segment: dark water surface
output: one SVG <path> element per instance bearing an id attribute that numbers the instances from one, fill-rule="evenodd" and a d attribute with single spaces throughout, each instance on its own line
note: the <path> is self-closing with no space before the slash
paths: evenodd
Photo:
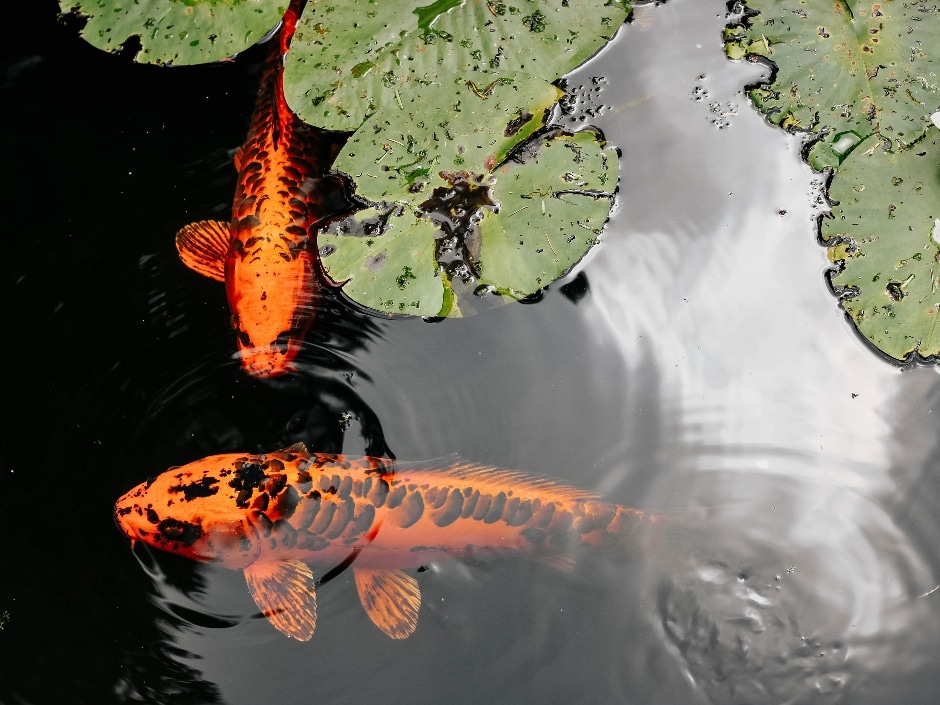
<path id="1" fill-rule="evenodd" d="M 599 128 L 623 151 L 618 209 L 599 249 L 536 304 L 506 306 L 462 321 L 387 320 L 363 316 L 334 298 L 327 301 L 293 379 L 261 383 L 239 371 L 223 288 L 184 269 L 173 247 L 174 231 L 191 220 L 227 217 L 235 182 L 230 152 L 242 142 L 257 83 L 259 51 L 218 67 L 161 69 L 98 53 L 55 22 L 55 2 L 34 3 L 2 64 L 4 188 L 8 395 L 0 494 L 4 565 L 0 587 L 0 702 L 7 703 L 736 703 L 934 703 L 940 692 L 940 507 L 940 382 L 934 368 L 897 369 L 875 356 L 850 330 L 827 287 L 825 250 L 814 241 L 820 181 L 799 159 L 800 141 L 766 125 L 740 90 L 761 75 L 762 67 L 725 60 L 719 39 L 726 6 L 718 0 L 669 0 L 574 76 Z M 553 476 L 631 506 L 669 509 L 684 527 L 651 556 L 626 558 L 584 555 L 572 573 L 510 560 L 439 565 L 419 575 L 424 600 L 417 632 L 405 642 L 391 642 L 368 622 L 347 573 L 321 588 L 317 634 L 306 644 L 286 639 L 258 615 L 240 574 L 129 548 L 111 520 L 114 499 L 151 475 L 214 452 L 275 450 L 302 439 L 314 450 L 383 454 L 417 460 L 450 456 Z"/>

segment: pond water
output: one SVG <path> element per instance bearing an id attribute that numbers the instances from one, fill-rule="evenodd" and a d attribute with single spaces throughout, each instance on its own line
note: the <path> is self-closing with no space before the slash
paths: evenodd
<path id="1" fill-rule="evenodd" d="M 184 269 L 173 248 L 172 234 L 191 219 L 226 218 L 234 185 L 231 152 L 243 139 L 263 52 L 255 50 L 225 66 L 161 70 L 98 53 L 55 22 L 55 2 L 31 7 L 29 31 L 12 41 L 3 67 L 3 144 L 13 183 L 6 187 L 9 394 L 0 503 L 6 561 L 0 588 L 0 701 L 7 703 L 489 703 L 934 703 L 940 694 L 936 663 L 940 637 L 940 456 L 934 411 L 940 412 L 940 381 L 934 367 L 897 368 L 881 359 L 854 334 L 826 285 L 826 252 L 815 240 L 821 182 L 800 159 L 800 141 L 766 125 L 741 91 L 765 69 L 724 59 L 720 40 L 726 9 L 721 0 L 669 0 L 571 77 L 593 122 L 622 150 L 620 194 L 601 247 L 533 305 L 516 304 L 441 323 L 367 317 L 331 296 L 308 340 L 296 377 L 270 382 L 252 380 L 239 371 L 223 288 Z M 257 613 L 240 574 L 131 548 L 112 523 L 112 504 L 126 489 L 167 468 L 219 451 L 272 451 L 301 440 L 317 451 L 384 454 L 417 461 L 450 456 L 552 476 L 627 505 L 672 513 L 681 528 L 646 556 L 582 555 L 572 573 L 518 559 L 434 565 L 418 576 L 424 598 L 418 630 L 402 643 L 386 639 L 365 617 L 347 572 L 320 589 L 317 634 L 306 644 L 284 638 Z"/>

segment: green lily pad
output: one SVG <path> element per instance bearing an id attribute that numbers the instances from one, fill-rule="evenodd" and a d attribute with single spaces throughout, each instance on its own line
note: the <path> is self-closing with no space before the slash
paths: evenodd
<path id="1" fill-rule="evenodd" d="M 444 289 L 434 256 L 436 225 L 426 218 L 419 218 L 397 206 L 367 208 L 358 212 L 330 232 L 321 233 L 318 242 L 321 262 L 333 281 L 343 284 L 345 293 L 353 300 L 378 311 L 429 316 L 437 315 L 443 308 Z"/>
<path id="2" fill-rule="evenodd" d="M 885 0 L 881 3 L 864 0 L 746 0 L 752 12 L 745 15 L 744 23 L 725 30 L 726 53 L 732 58 L 764 56 L 778 67 L 772 84 L 751 89 L 751 100 L 773 123 L 790 130 L 806 130 L 823 138 L 810 155 L 810 162 L 818 168 L 837 165 L 863 140 L 875 132 L 883 138 L 887 149 L 905 148 L 923 135 L 930 123 L 930 115 L 940 107 L 940 85 L 936 76 L 940 70 L 940 22 L 936 0 Z"/>
<path id="3" fill-rule="evenodd" d="M 327 0 L 308 3 L 300 20 L 285 66 L 284 89 L 289 106 L 306 122 L 329 129 L 355 131 L 371 113 L 398 100 L 406 89 L 438 82 L 441 77 L 460 75 L 482 87 L 522 72 L 553 81 L 594 55 L 613 35 L 628 16 L 629 3 L 616 0 L 439 0 L 420 7 L 414 0 Z"/>
<path id="4" fill-rule="evenodd" d="M 598 240 L 609 215 L 618 178 L 618 157 L 614 150 L 601 148 L 598 135 L 590 130 L 573 134 L 539 138 L 537 152 L 523 164 L 509 162 L 495 172 L 497 186 L 492 191 L 501 204 L 498 213 L 487 214 L 480 223 L 481 239 L 481 282 L 493 287 L 500 293 L 518 298 L 531 294 L 570 270 Z"/>
<path id="5" fill-rule="evenodd" d="M 937 325 L 940 314 L 940 241 L 940 130 L 931 127 L 926 138 L 909 150 L 887 153 L 881 149 L 879 137 L 871 137 L 856 148 L 841 166 L 830 187 L 830 197 L 839 202 L 832 208 L 832 218 L 824 220 L 821 227 L 822 238 L 829 246 L 829 258 L 841 266 L 831 277 L 832 284 L 841 295 L 841 305 L 861 333 L 876 347 L 897 360 L 908 360 L 915 355 L 924 358 L 940 354 L 940 330 Z"/>
<path id="6" fill-rule="evenodd" d="M 480 174 L 490 171 L 505 159 L 511 149 L 544 125 L 545 114 L 563 94 L 557 87 L 534 77 L 518 77 L 514 79 L 498 79 L 486 86 L 478 86 L 465 77 L 453 77 L 448 85 L 435 84 L 402 93 L 399 99 L 381 110 L 359 131 L 351 137 L 334 163 L 334 168 L 355 178 L 358 196 L 372 202 L 393 201 L 417 205 L 432 188 L 447 185 L 441 174 L 465 171 Z"/>
<path id="7" fill-rule="evenodd" d="M 81 34 L 91 45 L 106 51 L 115 52 L 133 36 L 140 37 L 141 49 L 134 59 L 142 63 L 187 65 L 214 62 L 233 56 L 256 43 L 277 24 L 287 9 L 287 0 L 58 0 L 62 13 L 73 12 L 89 18 Z"/>
<path id="8" fill-rule="evenodd" d="M 585 130 L 574 135 L 544 128 L 547 109 L 561 93 L 551 85 L 531 77 L 521 85 L 508 81 L 492 83 L 485 93 L 458 80 L 448 89 L 436 85 L 402 93 L 402 101 L 379 110 L 347 144 L 334 165 L 355 178 L 359 197 L 369 200 L 371 207 L 333 226 L 318 237 L 324 270 L 357 304 L 380 311 L 427 316 L 463 316 L 474 310 L 483 294 L 500 303 L 529 296 L 570 270 L 597 241 L 610 212 L 618 176 L 618 156 L 596 132 Z M 376 271 L 375 258 L 381 254 L 391 262 L 387 274 Z M 435 122 L 434 115 L 447 115 L 447 121 Z M 520 147 L 515 140 L 531 135 Z"/>

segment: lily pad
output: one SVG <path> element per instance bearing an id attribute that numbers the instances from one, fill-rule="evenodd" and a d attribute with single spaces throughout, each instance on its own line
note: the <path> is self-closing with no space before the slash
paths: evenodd
<path id="1" fill-rule="evenodd" d="M 381 312 L 431 316 L 438 314 L 444 306 L 444 289 L 435 259 L 435 234 L 438 227 L 427 218 L 420 218 L 398 206 L 366 208 L 344 221 L 341 228 L 334 226 L 331 233 L 321 233 L 318 240 L 321 263 L 333 280 L 344 285 L 344 291 L 350 299 Z"/>
<path id="2" fill-rule="evenodd" d="M 143 63 L 188 65 L 219 61 L 243 51 L 256 43 L 277 24 L 287 9 L 288 0 L 58 0 L 62 13 L 73 12 L 89 19 L 81 33 L 84 39 L 97 48 L 112 52 L 119 50 L 131 37 L 138 37 L 142 46 L 134 60 Z"/>
<path id="3" fill-rule="evenodd" d="M 417 205 L 433 188 L 446 185 L 442 174 L 464 171 L 480 174 L 490 171 L 505 159 L 511 149 L 544 125 L 546 113 L 564 93 L 549 83 L 530 76 L 496 80 L 486 86 L 477 86 L 471 79 L 453 76 L 445 86 L 437 83 L 402 93 L 398 100 L 380 110 L 364 128 L 352 136 L 334 163 L 334 168 L 351 176 L 356 181 L 357 195 L 371 202 L 392 201 Z"/>
<path id="4" fill-rule="evenodd" d="M 885 1 L 880 3 L 867 0 L 747 0 L 748 11 L 741 24 L 725 29 L 726 52 L 730 58 L 765 57 L 777 65 L 772 84 L 751 89 L 750 97 L 771 122 L 790 130 L 807 130 L 824 139 L 810 155 L 810 162 L 818 168 L 838 165 L 856 145 L 873 133 L 882 136 L 886 149 L 905 148 L 922 136 L 930 123 L 930 115 L 940 107 L 940 85 L 936 76 L 940 70 L 940 10 L 935 0 Z"/>
<path id="5" fill-rule="evenodd" d="M 598 51 L 622 25 L 629 12 L 629 3 L 617 0 L 441 0 L 421 6 L 414 0 L 328 0 L 308 3 L 301 18 L 285 65 L 284 90 L 289 106 L 306 122 L 329 129 L 355 131 L 371 113 L 398 100 L 404 90 L 437 82 L 442 77 L 460 75 L 482 87 L 499 78 L 514 78 L 519 71 L 552 81 L 576 67 Z"/>
<path id="6" fill-rule="evenodd" d="M 587 130 L 574 134 L 545 129 L 546 109 L 559 95 L 557 88 L 531 77 L 522 87 L 511 81 L 493 83 L 486 94 L 458 80 L 448 91 L 437 85 L 403 94 L 402 101 L 379 110 L 345 146 L 334 166 L 356 178 L 359 197 L 368 199 L 370 207 L 332 226 L 318 237 L 324 270 L 357 304 L 380 311 L 427 316 L 462 316 L 475 309 L 481 294 L 502 302 L 531 295 L 572 268 L 597 241 L 609 214 L 617 184 L 618 164 L 616 151 L 605 148 L 600 134 Z M 377 270 L 376 261 L 389 262 L 388 273 Z M 448 115 L 448 121 L 435 123 L 434 115 Z M 525 135 L 533 135 L 520 146 L 514 142 Z"/>
<path id="7" fill-rule="evenodd" d="M 829 246 L 829 258 L 840 265 L 830 276 L 832 284 L 841 297 L 841 305 L 858 330 L 876 347 L 897 360 L 909 360 L 915 355 L 924 358 L 940 354 L 940 262 L 940 130 L 931 127 L 926 138 L 909 150 L 887 153 L 881 149 L 879 137 L 871 137 L 856 148 L 850 158 L 844 161 L 831 185 L 830 197 L 839 203 L 833 206 L 831 218 L 822 222 L 822 238 Z"/>
<path id="8" fill-rule="evenodd" d="M 481 282 L 493 287 L 500 293 L 516 298 L 531 294 L 570 270 L 598 240 L 608 218 L 618 178 L 618 156 L 613 149 L 601 149 L 599 135 L 587 130 L 574 134 L 540 138 L 533 156 L 521 165 L 510 161 L 495 172 L 498 188 L 493 189 L 500 202 L 499 212 L 485 215 L 481 223 Z"/>

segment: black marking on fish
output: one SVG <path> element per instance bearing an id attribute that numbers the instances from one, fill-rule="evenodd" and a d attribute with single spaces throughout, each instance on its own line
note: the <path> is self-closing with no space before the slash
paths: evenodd
<path id="1" fill-rule="evenodd" d="M 502 513 L 506 503 L 507 499 L 506 493 L 501 491 L 494 497 L 489 511 L 483 519 L 484 523 L 491 524 L 499 521 L 502 517 Z"/>
<path id="2" fill-rule="evenodd" d="M 465 499 L 463 503 L 461 515 L 462 518 L 468 518 L 473 514 L 480 497 L 480 492 L 474 489 L 471 493 L 471 488 L 465 488 L 464 493 Z"/>
<path id="3" fill-rule="evenodd" d="M 281 492 L 276 498 L 272 504 L 271 511 L 277 514 L 278 518 L 290 518 L 294 513 L 300 501 L 300 495 L 293 486 L 287 486 L 286 491 Z"/>
<path id="4" fill-rule="evenodd" d="M 330 524 L 336 509 L 336 504 L 333 502 L 326 502 L 321 504 L 321 508 L 309 530 L 313 533 L 318 534 L 323 533 Z"/>
<path id="5" fill-rule="evenodd" d="M 493 497 L 488 494 L 484 495 L 480 495 L 476 508 L 472 515 L 472 519 L 477 520 L 482 520 L 487 516 L 493 501 Z"/>
<path id="6" fill-rule="evenodd" d="M 305 530 L 309 527 L 316 517 L 321 505 L 319 492 L 315 491 L 303 499 L 299 504 L 299 512 L 295 512 L 294 523 L 297 528 Z"/>
<path id="7" fill-rule="evenodd" d="M 345 499 L 347 500 L 338 503 L 337 507 L 329 526 L 323 534 L 326 538 L 331 540 L 337 538 L 342 534 L 353 515 L 354 509 L 354 501 L 350 498 Z"/>
<path id="8" fill-rule="evenodd" d="M 390 489 L 389 483 L 383 478 L 379 478 L 375 483 L 367 498 L 375 507 L 382 507 L 385 503 L 389 495 Z"/>
<path id="9" fill-rule="evenodd" d="M 259 512 L 253 517 L 263 538 L 268 538 L 271 534 L 273 526 L 273 522 L 264 514 Z"/>
<path id="10" fill-rule="evenodd" d="M 320 551 L 325 549 L 331 544 L 328 540 L 320 536 L 311 533 L 307 531 L 298 531 L 297 538 L 296 547 L 301 550 L 314 551 Z"/>
<path id="11" fill-rule="evenodd" d="M 184 501 L 190 501 L 196 498 L 203 497 L 208 497 L 218 493 L 219 488 L 212 485 L 218 485 L 219 479 L 212 477 L 205 477 L 200 480 L 186 484 L 182 484 L 171 487 L 167 490 L 171 493 L 183 492 L 184 497 Z"/>
<path id="12" fill-rule="evenodd" d="M 287 484 L 287 476 L 283 473 L 275 473 L 268 476 L 268 477 L 264 484 L 265 491 L 269 493 L 271 497 L 277 496 Z"/>
<path id="13" fill-rule="evenodd" d="M 388 509 L 394 509 L 399 506 L 407 493 L 407 487 L 400 485 L 389 493 L 387 501 L 387 505 Z"/>
<path id="14" fill-rule="evenodd" d="M 264 470 L 266 465 L 263 466 L 256 463 L 236 461 L 235 466 L 235 471 L 233 479 L 229 482 L 229 486 L 239 491 L 236 501 L 237 506 L 241 508 L 247 508 L 247 503 L 251 496 L 254 489 L 261 487 L 266 478 Z"/>
<path id="15" fill-rule="evenodd" d="M 555 504 L 550 502 L 540 507 L 534 514 L 532 521 L 532 526 L 542 529 L 548 528 L 552 521 L 556 509 Z"/>
<path id="16" fill-rule="evenodd" d="M 396 515 L 397 522 L 401 528 L 407 528 L 411 526 L 419 520 L 424 510 L 424 502 L 420 492 L 411 492 L 405 496 Z"/>
<path id="17" fill-rule="evenodd" d="M 202 535 L 202 528 L 200 525 L 170 518 L 161 521 L 157 527 L 160 534 L 168 541 L 178 542 L 184 546 L 189 547 L 193 545 Z"/>
<path id="18" fill-rule="evenodd" d="M 464 497 L 461 491 L 454 489 L 446 495 L 446 499 L 439 508 L 434 510 L 431 517 L 435 524 L 440 527 L 444 527 L 450 525 L 460 517 L 463 507 Z"/>
<path id="19" fill-rule="evenodd" d="M 286 520 L 282 519 L 274 522 L 273 531 L 277 536 L 280 544 L 284 547 L 288 549 L 294 548 L 297 541 L 298 533 Z"/>
<path id="20" fill-rule="evenodd" d="M 353 519 L 350 525 L 349 534 L 351 538 L 357 538 L 366 533 L 372 526 L 375 516 L 375 507 L 370 504 L 362 504 L 360 513 Z"/>
<path id="21" fill-rule="evenodd" d="M 520 532 L 531 545 L 538 547 L 542 547 L 545 543 L 547 537 L 547 533 L 544 530 L 533 527 L 528 527 Z"/>
<path id="22" fill-rule="evenodd" d="M 521 526 L 527 523 L 531 518 L 533 513 L 531 500 L 520 502 L 518 496 L 511 501 L 516 503 L 514 507 L 510 510 L 509 506 L 504 514 L 506 522 L 509 526 Z"/>

